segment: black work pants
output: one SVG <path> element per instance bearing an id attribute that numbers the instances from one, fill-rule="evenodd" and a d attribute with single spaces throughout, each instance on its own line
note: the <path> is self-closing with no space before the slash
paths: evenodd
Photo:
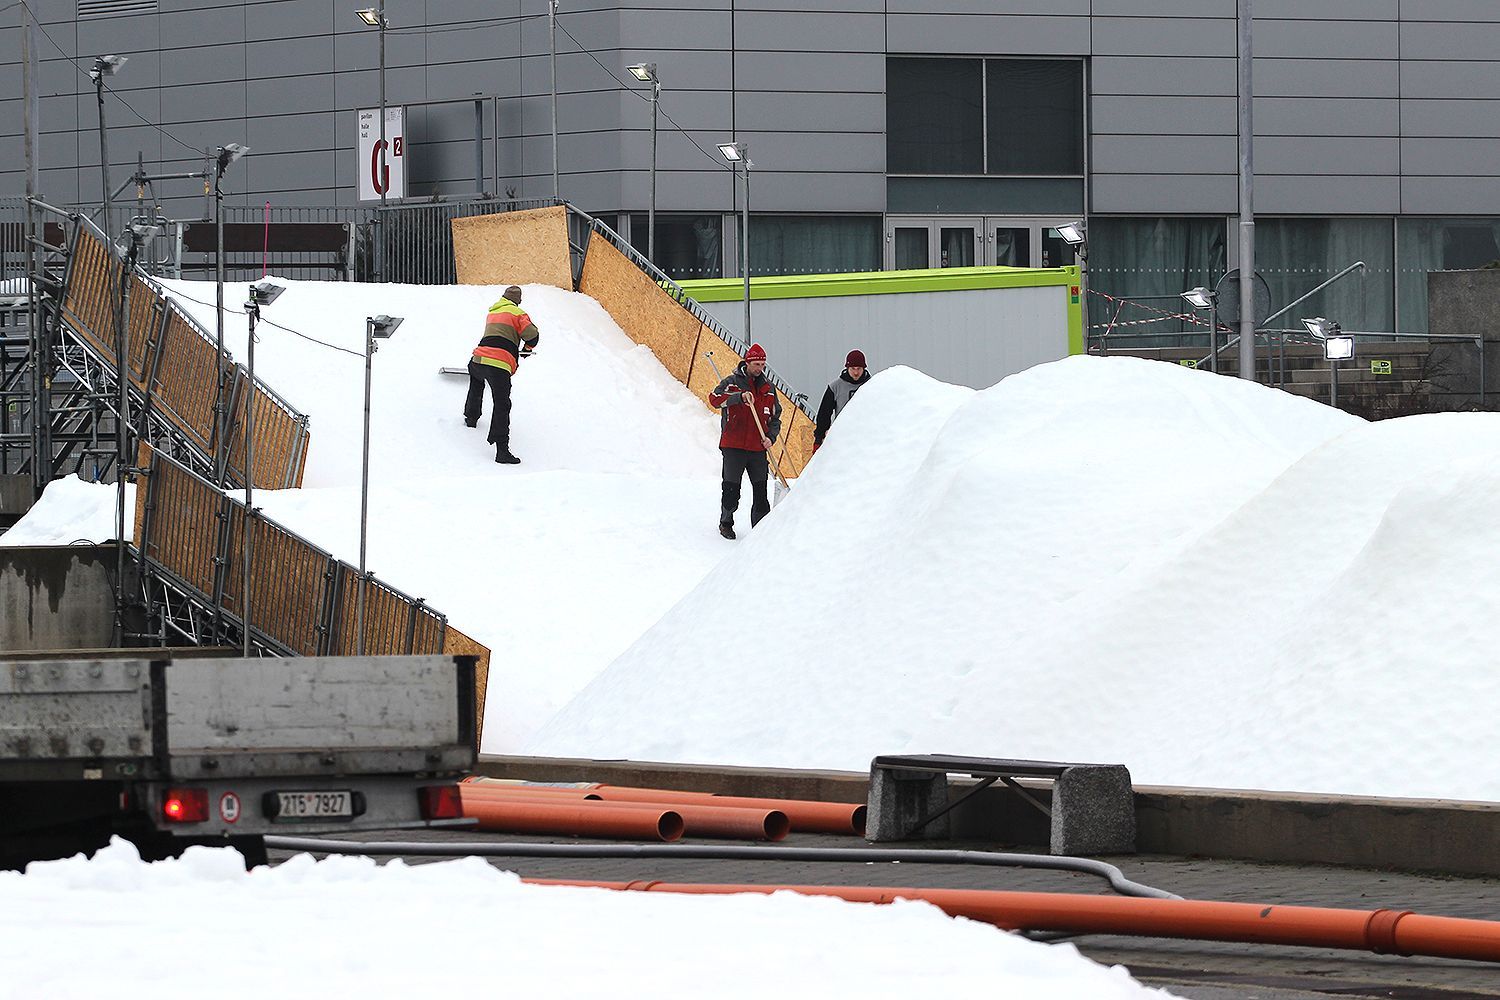
<path id="1" fill-rule="evenodd" d="M 752 489 L 751 526 L 755 526 L 770 510 L 768 491 L 769 462 L 766 452 L 720 447 L 723 458 L 721 513 L 721 523 L 732 525 L 734 515 L 739 505 L 741 494 L 741 477 L 748 473 Z"/>
<path id="2" fill-rule="evenodd" d="M 504 369 L 470 360 L 468 367 L 470 382 L 463 414 L 467 423 L 476 424 L 481 415 L 484 387 L 488 383 L 492 400 L 492 413 L 487 441 L 496 445 L 498 455 L 508 453 L 511 403 L 511 373 Z"/>

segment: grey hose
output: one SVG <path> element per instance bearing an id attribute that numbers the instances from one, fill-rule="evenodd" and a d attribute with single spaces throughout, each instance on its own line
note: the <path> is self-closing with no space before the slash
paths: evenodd
<path id="1" fill-rule="evenodd" d="M 264 838 L 266 849 L 332 854 L 400 856 L 469 856 L 494 857 L 740 860 L 835 862 L 886 862 L 1028 868 L 1078 872 L 1103 878 L 1120 895 L 1175 900 L 1180 896 L 1127 879 L 1118 867 L 1094 859 L 962 850 L 917 849 L 775 847 L 754 846 L 512 843 L 502 842 L 364 842 L 268 835 Z"/>

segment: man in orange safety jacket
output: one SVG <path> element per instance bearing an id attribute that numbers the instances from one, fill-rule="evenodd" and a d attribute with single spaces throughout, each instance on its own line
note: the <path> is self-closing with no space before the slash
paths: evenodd
<path id="1" fill-rule="evenodd" d="M 464 420 L 469 427 L 476 427 L 481 416 L 484 387 L 488 383 L 492 399 L 492 413 L 487 440 L 496 446 L 496 463 L 517 465 L 521 460 L 510 452 L 511 379 L 517 369 L 520 358 L 530 354 L 539 341 L 539 332 L 526 312 L 520 308 L 522 293 L 519 287 L 511 285 L 488 311 L 483 335 L 468 364 L 470 383 L 464 410 Z"/>

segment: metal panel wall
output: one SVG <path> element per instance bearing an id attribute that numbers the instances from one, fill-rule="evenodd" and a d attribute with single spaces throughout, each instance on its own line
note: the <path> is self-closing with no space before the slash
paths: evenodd
<path id="1" fill-rule="evenodd" d="M 749 141 L 757 167 L 753 205 L 765 212 L 885 212 L 884 63 L 889 54 L 1082 56 L 1090 58 L 1092 212 L 1131 215 L 1235 212 L 1234 0 L 826 0 L 790 5 L 774 0 L 706 0 L 687 9 L 661 0 L 635 0 L 561 12 L 558 21 L 562 194 L 587 209 L 645 211 L 651 117 L 643 86 L 621 91 L 627 64 L 655 60 L 665 85 L 661 107 L 705 149 L 733 137 Z M 153 170 L 196 170 L 203 148 L 240 140 L 254 150 L 227 178 L 231 204 L 354 203 L 353 108 L 377 102 L 377 35 L 344 8 L 299 0 L 162 0 L 160 13 L 75 22 L 72 4 L 42 5 L 43 192 L 53 201 L 92 202 L 98 198 L 96 115 L 86 64 L 103 51 L 131 56 L 111 85 L 120 95 L 106 100 L 116 184 L 131 171 L 139 148 Z M 1258 0 L 1256 31 L 1260 191 L 1257 208 L 1262 214 L 1493 213 L 1500 164 L 1500 8 L 1490 0 L 1322 0 Z M 552 194 L 546 0 L 391 0 L 387 52 L 389 101 L 408 104 L 411 195 L 464 194 L 474 189 L 473 107 L 466 103 L 421 107 L 422 101 L 467 100 L 476 90 L 500 95 L 500 141 L 495 142 L 492 106 L 484 108 L 484 183 L 523 198 Z M 723 166 L 662 120 L 657 207 L 663 212 L 729 212 L 736 189 Z M 0 99 L 0 196 L 21 190 L 19 101 Z M 172 215 L 193 216 L 204 206 L 200 188 L 185 180 L 160 190 Z M 0 81 L 18 84 L 18 28 L 0 25 Z"/>

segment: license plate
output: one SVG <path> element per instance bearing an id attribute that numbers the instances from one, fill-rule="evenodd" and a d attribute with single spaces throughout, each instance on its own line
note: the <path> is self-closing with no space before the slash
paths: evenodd
<path id="1" fill-rule="evenodd" d="M 270 817 L 273 821 L 289 822 L 325 819 L 348 819 L 354 816 L 353 794 L 347 790 L 328 791 L 295 791 L 273 792 L 267 795 Z"/>

